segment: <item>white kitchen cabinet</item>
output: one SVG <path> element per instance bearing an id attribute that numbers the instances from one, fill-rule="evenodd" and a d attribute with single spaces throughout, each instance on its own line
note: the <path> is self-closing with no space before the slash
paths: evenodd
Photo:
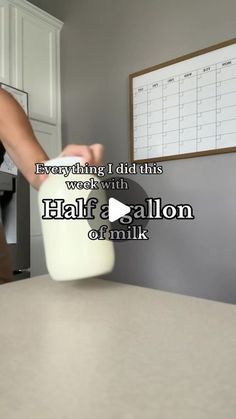
<path id="1" fill-rule="evenodd" d="M 29 92 L 29 115 L 31 119 L 47 122 L 53 124 L 60 123 L 60 74 L 59 39 L 62 23 L 46 13 L 41 11 L 25 1 L 14 1 L 10 7 L 11 43 L 11 82 L 15 87 Z"/>
<path id="2" fill-rule="evenodd" d="M 36 120 L 56 125 L 60 124 L 60 108 L 61 104 L 60 99 L 60 31 L 62 27 L 62 22 L 35 6 L 25 0 L 0 0 L 0 82 L 6 83 L 23 90 L 29 93 L 29 114 L 30 118 Z"/>
<path id="3" fill-rule="evenodd" d="M 0 0 L 0 81 L 5 82 L 3 83 L 9 84 L 9 67 L 10 69 L 9 62 L 9 40 L 10 36 L 9 27 L 9 3 L 5 0 Z"/>
<path id="4" fill-rule="evenodd" d="M 57 156 L 61 150 L 61 111 L 60 88 L 60 31 L 62 27 L 62 22 L 25 0 L 0 0 L 0 82 L 8 84 L 27 92 L 29 101 L 29 116 L 36 136 L 50 158 Z M 46 272 L 41 226 L 38 209 L 37 193 L 32 187 L 30 192 L 31 220 L 31 276 Z"/>

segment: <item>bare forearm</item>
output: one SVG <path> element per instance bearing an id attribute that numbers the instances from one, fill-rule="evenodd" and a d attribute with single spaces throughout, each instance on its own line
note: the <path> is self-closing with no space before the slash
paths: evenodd
<path id="1" fill-rule="evenodd" d="M 35 175 L 35 163 L 48 160 L 48 157 L 43 149 L 36 139 L 29 121 L 22 108 L 9 93 L 0 88 L 0 140 L 16 165 L 31 185 L 38 189 L 40 185 L 45 179 L 47 175 Z M 103 146 L 100 144 L 85 145 L 71 144 L 66 146 L 62 152 L 63 157 L 72 155 L 81 157 L 82 161 L 92 165 L 98 165 L 102 163 L 103 155 Z"/>
<path id="2" fill-rule="evenodd" d="M 20 105 L 16 102 L 12 96 L 0 88 L 0 140 L 16 165 L 30 183 L 31 183 L 37 190 L 41 182 L 40 176 L 34 174 L 35 170 L 35 163 L 43 161 L 48 159 L 47 155 L 38 142 L 33 132 L 32 128 L 28 119 Z"/>

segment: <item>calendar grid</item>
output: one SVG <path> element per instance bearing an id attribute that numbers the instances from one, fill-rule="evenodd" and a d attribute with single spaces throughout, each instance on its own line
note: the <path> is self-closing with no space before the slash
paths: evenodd
<path id="1" fill-rule="evenodd" d="M 236 45 L 234 45 L 234 58 L 227 57 L 223 60 L 212 62 L 208 65 L 196 68 L 183 72 L 169 73 L 167 77 L 158 79 L 158 69 L 155 73 L 155 79 L 133 87 L 133 120 L 134 160 L 161 158 L 178 155 L 232 148 L 236 146 Z M 176 69 L 178 69 L 178 63 L 175 63 Z"/>

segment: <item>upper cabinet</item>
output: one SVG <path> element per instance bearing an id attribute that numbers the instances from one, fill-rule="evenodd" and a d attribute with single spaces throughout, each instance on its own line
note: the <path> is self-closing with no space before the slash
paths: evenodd
<path id="1" fill-rule="evenodd" d="M 49 157 L 56 157 L 61 152 L 61 122 L 60 79 L 60 31 L 62 27 L 62 22 L 25 0 L 0 0 L 0 81 L 27 92 L 29 101 L 29 115 L 35 135 Z M 45 273 L 46 271 L 40 220 L 37 203 L 37 193 L 31 188 L 31 198 L 30 202 L 31 212 L 31 273 L 35 275 Z"/>
<path id="2" fill-rule="evenodd" d="M 11 77 L 12 81 L 15 86 L 28 92 L 29 94 L 29 115 L 31 119 L 57 124 L 57 108 L 58 98 L 57 93 L 58 73 L 59 65 L 56 64 L 59 59 L 59 47 L 58 49 L 60 25 L 56 19 L 49 18 L 47 14 L 37 13 L 34 10 L 13 5 L 10 9 L 10 18 L 12 34 L 12 73 Z"/>
<path id="3" fill-rule="evenodd" d="M 8 2 L 4 0 L 0 0 L 0 80 L 8 85 L 9 81 L 9 39 L 10 35 L 9 28 L 9 4 Z"/>
<path id="4" fill-rule="evenodd" d="M 59 53 L 60 49 L 60 31 L 63 23 L 25 0 L 0 0 L 0 81 L 10 84 L 17 88 L 24 90 L 29 93 L 29 117 L 34 120 L 45 122 L 56 125 L 60 122 L 60 57 Z"/>

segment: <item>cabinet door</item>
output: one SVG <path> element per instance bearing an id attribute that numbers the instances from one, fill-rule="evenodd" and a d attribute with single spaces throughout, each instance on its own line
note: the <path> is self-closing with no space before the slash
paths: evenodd
<path id="1" fill-rule="evenodd" d="M 9 7 L 8 3 L 4 0 L 0 0 L 0 81 L 9 84 Z"/>
<path id="2" fill-rule="evenodd" d="M 24 90 L 29 93 L 29 115 L 31 119 L 48 122 L 53 124 L 57 124 L 57 93 L 58 81 L 57 72 L 59 68 L 57 64 L 57 48 L 58 34 L 57 29 L 45 21 L 40 17 L 17 7 L 11 7 L 11 16 L 12 34 L 11 38 L 12 48 L 12 62 L 13 66 L 12 75 L 12 83 L 17 87 Z"/>

